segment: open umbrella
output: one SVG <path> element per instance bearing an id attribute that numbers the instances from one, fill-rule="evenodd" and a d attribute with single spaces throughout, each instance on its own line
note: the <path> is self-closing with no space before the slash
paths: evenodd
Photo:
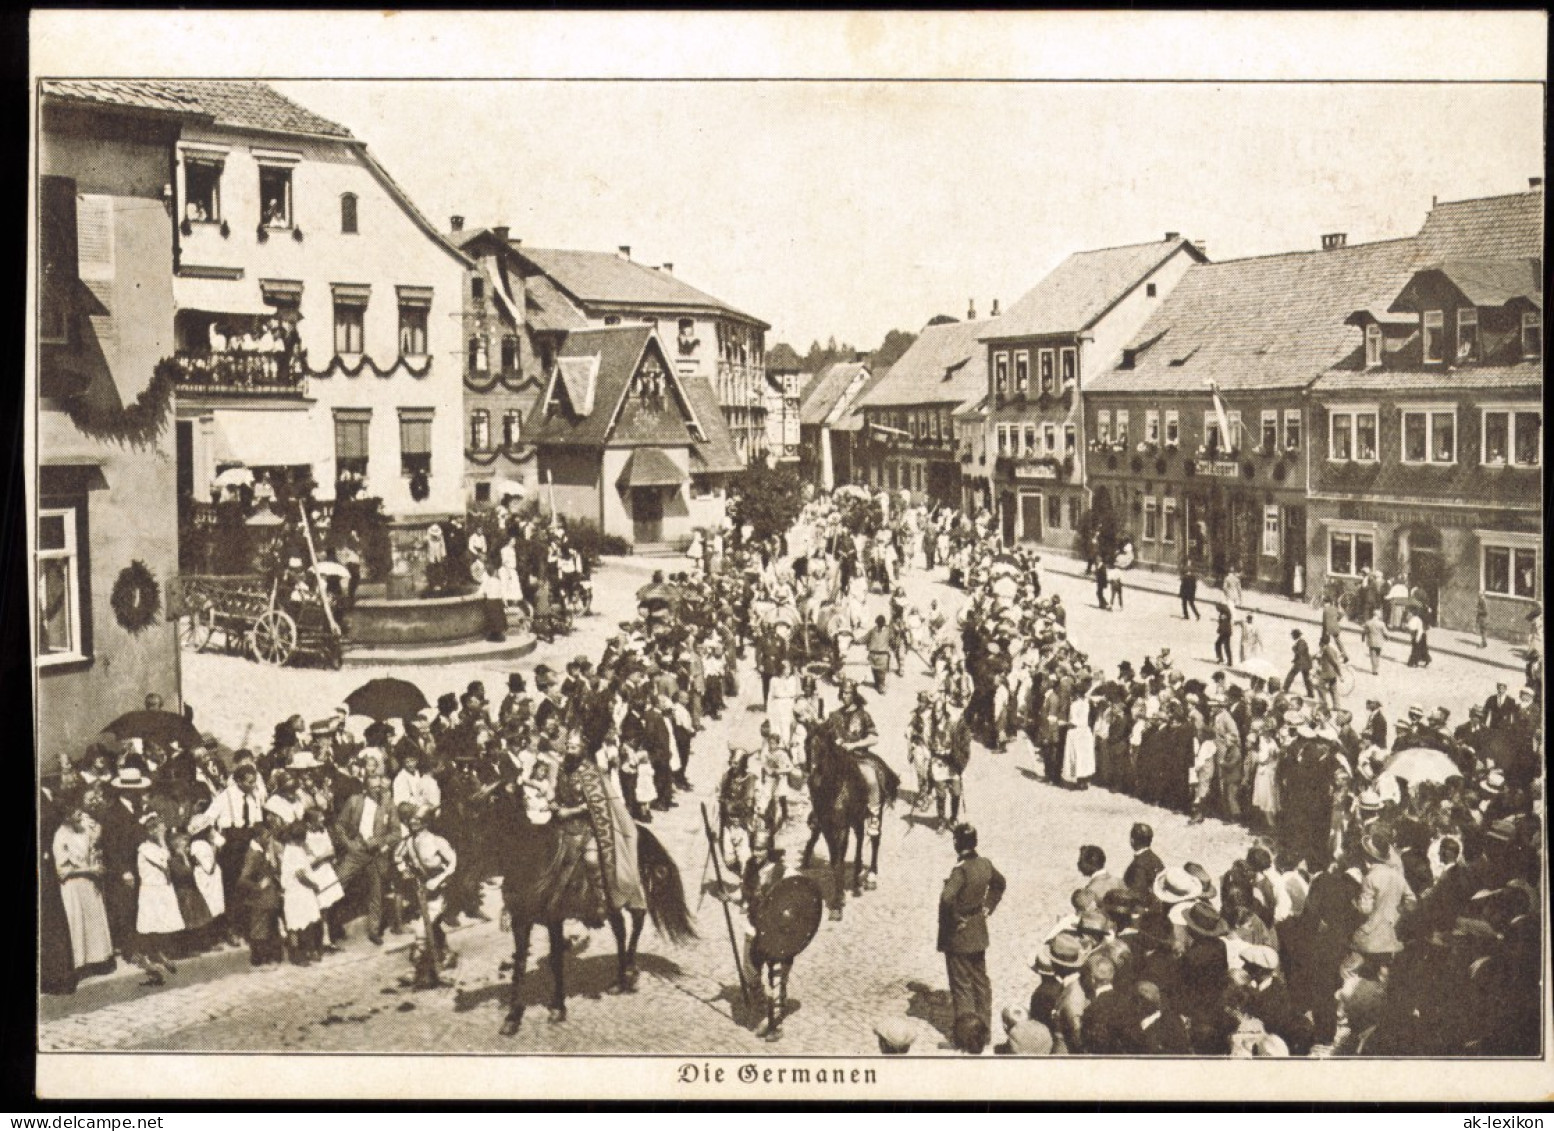
<path id="1" fill-rule="evenodd" d="M 430 705 L 421 690 L 414 684 L 402 679 L 384 677 L 369 681 L 348 695 L 344 702 L 352 714 L 362 715 L 378 721 L 411 717 Z"/>
<path id="2" fill-rule="evenodd" d="M 496 478 L 491 485 L 491 497 L 499 501 L 510 496 L 525 497 L 528 493 L 528 489 L 523 483 L 506 478 Z"/>
<path id="3" fill-rule="evenodd" d="M 342 580 L 347 580 L 351 577 L 347 567 L 337 562 L 324 561 L 315 564 L 314 569 L 320 576 L 338 578 Z"/>
<path id="4" fill-rule="evenodd" d="M 251 486 L 254 481 L 253 473 L 249 468 L 242 466 L 236 466 L 227 469 L 216 476 L 213 481 L 215 485 L 222 487 Z"/>
<path id="5" fill-rule="evenodd" d="M 849 484 L 837 488 L 833 493 L 834 498 L 856 498 L 866 500 L 870 498 L 868 492 L 863 488 L 856 485 Z"/>
<path id="6" fill-rule="evenodd" d="M 1014 577 L 1004 574 L 995 577 L 990 586 L 991 591 L 1000 598 L 1012 599 L 1017 595 L 1019 588 L 1019 583 Z"/>
<path id="7" fill-rule="evenodd" d="M 175 741 L 187 751 L 201 745 L 202 739 L 198 729 L 180 714 L 162 710 L 137 710 L 126 713 L 107 725 L 103 730 L 119 739 L 139 738 L 167 749 Z"/>
<path id="8" fill-rule="evenodd" d="M 1274 680 L 1280 677 L 1279 671 L 1272 662 L 1261 656 L 1253 656 L 1240 664 L 1239 671 L 1248 676 L 1260 678 L 1267 680 Z"/>
<path id="9" fill-rule="evenodd" d="M 639 605 L 667 604 L 674 598 L 675 592 L 669 585 L 659 582 L 653 582 L 639 588 L 636 595 Z"/>
<path id="10" fill-rule="evenodd" d="M 1412 747 L 1394 753 L 1385 764 L 1382 771 L 1383 776 L 1389 775 L 1408 782 L 1413 787 L 1423 782 L 1441 783 L 1455 777 L 1462 777 L 1462 772 L 1447 754 L 1437 749 L 1424 747 Z"/>

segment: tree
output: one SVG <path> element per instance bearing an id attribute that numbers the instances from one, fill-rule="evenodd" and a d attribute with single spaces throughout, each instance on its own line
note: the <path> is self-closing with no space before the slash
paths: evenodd
<path id="1" fill-rule="evenodd" d="M 889 367 L 902 357 L 916 340 L 917 335 L 905 330 L 893 330 L 888 332 L 880 346 L 871 357 L 871 369 L 878 370 Z"/>
<path id="2" fill-rule="evenodd" d="M 958 323 L 959 319 L 945 314 L 941 314 L 933 317 L 927 324 L 929 327 L 941 325 Z"/>
<path id="3" fill-rule="evenodd" d="M 734 478 L 730 485 L 729 517 L 737 525 L 750 525 L 753 539 L 760 540 L 787 533 L 797 519 L 802 507 L 802 482 L 796 470 L 789 466 L 772 467 L 764 460 L 752 464 Z"/>

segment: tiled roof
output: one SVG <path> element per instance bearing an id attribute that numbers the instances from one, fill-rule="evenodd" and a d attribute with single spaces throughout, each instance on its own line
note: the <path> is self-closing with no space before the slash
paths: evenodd
<path id="1" fill-rule="evenodd" d="M 557 249 L 532 248 L 525 245 L 516 249 L 521 256 L 584 305 L 620 305 L 651 309 L 680 308 L 719 311 L 767 327 L 765 323 L 681 281 L 672 274 L 633 262 L 613 253 Z"/>
<path id="2" fill-rule="evenodd" d="M 530 328 L 535 331 L 562 331 L 585 328 L 588 320 L 555 286 L 545 275 L 534 275 L 524 281 L 526 311 Z"/>
<path id="3" fill-rule="evenodd" d="M 823 425 L 839 402 L 856 376 L 868 367 L 862 362 L 836 362 L 821 370 L 804 390 L 801 396 L 800 409 L 800 424 Z"/>
<path id="4" fill-rule="evenodd" d="M 864 419 L 860 409 L 864 401 L 874 390 L 888 382 L 895 370 L 895 365 L 874 370 L 858 391 L 847 410 L 832 427 L 840 431 L 857 431 L 863 427 Z"/>
<path id="5" fill-rule="evenodd" d="M 1445 372 L 1439 369 L 1420 371 L 1402 371 L 1382 369 L 1362 370 L 1333 370 L 1322 375 L 1311 387 L 1312 394 L 1335 392 L 1433 392 L 1452 393 L 1464 390 L 1518 390 L 1537 395 L 1542 392 L 1543 368 L 1541 360 L 1510 366 L 1466 366 Z"/>
<path id="6" fill-rule="evenodd" d="M 585 356 L 563 356 L 558 358 L 556 363 L 558 379 L 565 393 L 568 405 L 574 413 L 580 416 L 589 416 L 593 410 L 601 355 L 593 354 Z"/>
<path id="7" fill-rule="evenodd" d="M 1133 368 L 1116 368 L 1087 378 L 1084 388 L 1090 392 L 1205 392 L 1212 380 L 1225 390 L 1302 387 L 1356 348 L 1360 339 L 1346 319 L 1362 308 L 1387 307 L 1416 269 L 1420 253 L 1417 240 L 1411 238 L 1318 251 L 1305 251 L 1192 266 L 1128 345 L 1135 355 Z"/>
<path id="8" fill-rule="evenodd" d="M 1424 256 L 1431 261 L 1455 258 L 1507 258 L 1541 257 L 1543 253 L 1543 194 L 1531 191 L 1506 195 L 1436 204 L 1431 210 L 1419 234 Z"/>
<path id="9" fill-rule="evenodd" d="M 1445 278 L 1473 305 L 1479 307 L 1500 307 L 1517 298 L 1533 299 L 1542 294 L 1542 276 L 1535 261 L 1527 258 L 1513 259 L 1465 259 L 1447 260 L 1427 268 L 1421 274 L 1437 273 Z M 1412 281 L 1392 305 L 1391 310 L 1416 312 L 1421 308 L 1413 299 L 1414 286 Z"/>
<path id="10" fill-rule="evenodd" d="M 698 374 L 680 378 L 694 413 L 706 437 L 705 441 L 693 441 L 691 452 L 691 469 L 697 473 L 725 474 L 742 470 L 744 465 L 738 454 L 712 385 L 705 377 Z"/>
<path id="11" fill-rule="evenodd" d="M 979 416 L 985 415 L 988 409 L 989 397 L 986 395 L 974 401 L 969 402 L 952 412 L 952 417 L 968 420 L 974 419 Z"/>
<path id="12" fill-rule="evenodd" d="M 563 380 L 567 359 L 591 364 L 587 359 L 598 358 L 593 388 L 591 411 L 584 415 L 578 413 L 579 404 L 572 402 L 573 412 L 548 412 L 550 385 L 540 403 L 541 418 L 525 438 L 539 444 L 568 444 L 603 446 L 609 437 L 611 423 L 641 355 L 653 333 L 651 326 L 637 325 L 569 333 L 558 352 L 558 366 L 552 382 Z M 567 396 L 572 397 L 573 389 L 568 381 Z"/>
<path id="13" fill-rule="evenodd" d="M 1048 334 L 1076 333 L 1089 327 L 1127 293 L 1184 246 L 1194 258 L 1202 259 L 1189 240 L 1172 240 L 1079 252 L 1071 255 L 1016 302 L 987 330 L 986 339 L 997 340 Z"/>
<path id="14" fill-rule="evenodd" d="M 765 367 L 768 373 L 779 371 L 788 371 L 797 372 L 803 370 L 803 361 L 793 348 L 786 343 L 778 343 L 766 352 Z"/>
<path id="15" fill-rule="evenodd" d="M 349 130 L 291 101 L 266 83 L 249 81 L 218 81 L 119 79 L 113 80 L 46 80 L 42 85 L 45 94 L 106 105 L 207 114 L 219 125 L 287 133 L 318 135 L 347 139 L 354 137 Z"/>
<path id="16" fill-rule="evenodd" d="M 957 406 L 984 393 L 987 388 L 986 347 L 979 342 L 999 320 L 946 323 L 925 327 L 909 348 L 890 368 L 889 377 L 856 399 L 860 408 L 953 403 Z"/>

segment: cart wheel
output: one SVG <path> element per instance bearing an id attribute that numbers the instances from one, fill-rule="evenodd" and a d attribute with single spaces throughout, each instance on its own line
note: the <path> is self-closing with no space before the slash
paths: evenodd
<path id="1" fill-rule="evenodd" d="M 272 608 L 260 615 L 249 635 L 249 649 L 256 660 L 276 666 L 284 665 L 294 652 L 298 639 L 297 624 L 287 612 Z"/>
<path id="2" fill-rule="evenodd" d="M 211 642 L 216 630 L 216 614 L 213 605 L 204 605 L 180 619 L 180 643 L 185 649 L 197 652 L 203 651 Z"/>

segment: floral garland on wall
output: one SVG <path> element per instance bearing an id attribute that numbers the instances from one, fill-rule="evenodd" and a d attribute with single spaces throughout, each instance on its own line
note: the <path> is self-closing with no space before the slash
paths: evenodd
<path id="1" fill-rule="evenodd" d="M 137 447 L 144 447 L 154 443 L 164 429 L 173 400 L 176 363 L 166 359 L 156 366 L 152 379 L 131 404 L 111 409 L 95 405 L 82 396 L 65 401 L 65 412 L 79 431 L 95 439 L 108 440 Z"/>
<path id="2" fill-rule="evenodd" d="M 411 377 L 424 378 L 431 370 L 433 358 L 429 354 L 418 368 L 402 356 L 397 358 L 386 368 L 381 367 L 368 355 L 363 353 L 354 366 L 348 366 L 337 353 L 324 367 L 316 370 L 307 364 L 305 354 L 300 357 L 299 364 L 310 378 L 328 378 L 334 376 L 336 372 L 348 378 L 354 378 L 370 368 L 373 375 L 381 379 L 390 377 L 402 367 Z"/>
<path id="3" fill-rule="evenodd" d="M 111 592 L 110 603 L 118 623 L 130 633 L 137 634 L 154 623 L 161 609 L 160 589 L 155 575 L 142 561 L 135 559 L 120 572 Z"/>

